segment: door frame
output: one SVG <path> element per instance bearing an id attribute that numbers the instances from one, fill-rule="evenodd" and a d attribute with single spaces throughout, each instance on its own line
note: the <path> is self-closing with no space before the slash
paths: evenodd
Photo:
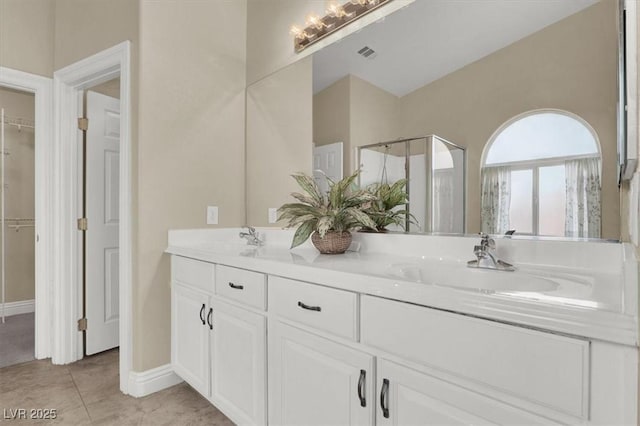
<path id="1" fill-rule="evenodd" d="M 119 76 L 121 81 L 120 94 L 121 118 L 120 122 L 119 225 L 119 301 L 120 323 L 119 330 L 120 348 L 119 353 L 120 389 L 124 394 L 129 394 L 129 376 L 132 369 L 132 210 L 131 143 L 131 85 L 130 42 L 126 41 L 54 72 L 53 86 L 54 92 L 54 149 L 53 180 L 55 185 L 53 207 L 55 226 L 54 251 L 53 319 L 52 323 L 54 339 L 52 354 L 53 364 L 64 364 L 76 361 L 83 358 L 82 333 L 77 330 L 77 321 L 82 315 L 82 286 L 78 260 L 79 238 L 76 221 L 81 215 L 78 209 L 79 179 L 79 150 L 78 141 L 82 134 L 78 129 L 77 120 L 82 112 L 82 94 L 84 90 Z"/>
<path id="2" fill-rule="evenodd" d="M 35 317 L 35 358 L 42 359 L 50 357 L 53 338 L 50 326 L 52 317 L 50 291 L 52 284 L 52 277 L 51 273 L 53 245 L 53 216 L 47 213 L 52 211 L 53 199 L 51 195 L 54 188 L 51 177 L 53 152 L 52 135 L 52 79 L 45 77 L 5 67 L 0 67 L 0 86 L 34 94 L 35 98 L 35 212 Z"/>

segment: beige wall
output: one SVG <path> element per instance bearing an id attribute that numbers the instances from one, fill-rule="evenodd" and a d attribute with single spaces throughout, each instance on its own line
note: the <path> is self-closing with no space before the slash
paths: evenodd
<path id="1" fill-rule="evenodd" d="M 120 100 L 120 90 L 121 82 L 120 78 L 115 78 L 99 85 L 91 87 L 89 90 L 115 98 Z"/>
<path id="2" fill-rule="evenodd" d="M 246 159 L 247 175 L 247 223 L 257 226 L 268 226 L 268 208 L 278 207 L 287 202 L 291 202 L 290 192 L 300 190 L 290 175 L 295 172 L 311 173 L 312 151 L 312 67 L 311 58 L 306 58 L 250 86 L 247 90 L 247 155 Z"/>
<path id="3" fill-rule="evenodd" d="M 511 117 L 524 112 L 540 108 L 557 108 L 575 113 L 591 124 L 597 133 L 602 147 L 603 160 L 602 193 L 602 238 L 620 239 L 620 214 L 616 170 L 616 105 L 617 99 L 616 14 L 616 2 L 602 2 L 457 71 L 402 98 L 401 105 L 401 128 L 405 136 L 436 134 L 467 148 L 468 163 L 467 230 L 471 233 L 480 231 L 480 160 L 484 146 L 495 130 Z"/>
<path id="4" fill-rule="evenodd" d="M 138 267 L 134 279 L 134 370 L 141 371 L 170 362 L 170 283 L 169 256 L 162 253 L 167 245 L 167 231 L 172 228 L 201 228 L 205 226 L 206 205 L 219 206 L 220 226 L 238 226 L 244 224 L 244 160 L 246 24 L 246 2 L 217 0 L 199 1 L 162 1 L 142 0 L 140 11 L 140 88 L 138 151 L 137 245 L 134 261 Z"/>
<path id="5" fill-rule="evenodd" d="M 53 73 L 54 53 L 53 45 L 54 33 L 55 0 L 0 0 L 0 66 L 11 68 L 39 75 L 51 77 Z"/>
<path id="6" fill-rule="evenodd" d="M 7 218 L 34 218 L 35 210 L 35 170 L 34 133 L 33 129 L 21 128 L 5 125 L 5 149 L 9 154 L 5 159 L 5 181 L 7 185 L 5 203 L 5 213 Z M 6 301 L 11 302 L 35 299 L 35 242 L 34 234 L 35 228 L 31 227 L 21 228 L 18 233 L 7 227 L 5 244 L 6 250 Z M 6 89 L 0 89 L 0 108 L 4 108 L 7 117 L 34 120 L 35 112 L 34 95 Z"/>
<path id="7" fill-rule="evenodd" d="M 349 175 L 357 168 L 355 164 L 355 149 L 359 146 L 395 139 L 399 134 L 399 98 L 353 75 L 348 75 L 313 96 L 313 124 L 314 142 L 319 146 L 336 142 L 344 141 L 344 176 Z"/>
<path id="8" fill-rule="evenodd" d="M 40 75 L 51 77 L 54 71 L 107 48 L 126 40 L 137 41 L 138 27 L 138 0 L 0 0 L 0 66 L 11 68 Z"/>
<path id="9" fill-rule="evenodd" d="M 351 127 L 350 111 L 351 91 L 351 81 L 350 76 L 346 76 L 319 92 L 313 96 L 313 140 L 316 146 L 320 146 L 338 142 L 343 142 L 344 154 L 349 153 L 351 137 L 350 133 Z M 348 172 L 350 163 L 344 157 L 344 172 L 346 177 Z"/>
<path id="10" fill-rule="evenodd" d="M 138 1 L 132 0 L 55 0 L 55 11 L 54 70 L 57 70 L 86 57 L 113 46 L 125 40 L 137 41 L 138 31 Z"/>
<path id="11" fill-rule="evenodd" d="M 351 129 L 351 137 L 349 150 L 345 154 L 345 163 L 348 167 L 348 175 L 355 169 L 352 158 L 355 154 L 355 149 L 359 146 L 388 141 L 402 136 L 399 126 L 399 98 L 355 76 L 350 76 L 351 82 L 351 103 L 350 107 Z"/>

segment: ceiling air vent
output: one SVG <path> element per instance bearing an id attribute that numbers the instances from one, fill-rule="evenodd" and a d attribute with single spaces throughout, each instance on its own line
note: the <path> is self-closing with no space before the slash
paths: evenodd
<path id="1" fill-rule="evenodd" d="M 369 47 L 367 46 L 365 46 L 359 50 L 358 53 L 359 54 L 365 58 L 370 59 L 372 59 L 377 55 L 375 51 Z"/>

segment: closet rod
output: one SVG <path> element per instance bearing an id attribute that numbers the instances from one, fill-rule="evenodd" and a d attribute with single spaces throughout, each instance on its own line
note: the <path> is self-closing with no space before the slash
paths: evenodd
<path id="1" fill-rule="evenodd" d="M 11 229 L 15 229 L 16 232 L 20 232 L 18 231 L 22 228 L 27 228 L 34 227 L 35 229 L 35 224 L 10 224 L 6 226 Z"/>

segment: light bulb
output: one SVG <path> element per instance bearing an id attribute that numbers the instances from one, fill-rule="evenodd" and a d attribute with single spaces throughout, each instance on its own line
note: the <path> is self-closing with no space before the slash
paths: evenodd
<path id="1" fill-rule="evenodd" d="M 337 18 L 343 17 L 345 13 L 342 7 L 338 2 L 334 1 L 328 5 L 328 6 L 326 10 L 327 15 Z"/>
<path id="2" fill-rule="evenodd" d="M 305 31 L 294 25 L 290 28 L 290 34 L 295 36 L 296 39 L 302 40 L 308 37 Z"/>
<path id="3" fill-rule="evenodd" d="M 307 16 L 306 23 L 307 26 L 312 26 L 319 30 L 323 28 L 325 25 L 321 18 L 317 15 L 313 14 Z"/>

